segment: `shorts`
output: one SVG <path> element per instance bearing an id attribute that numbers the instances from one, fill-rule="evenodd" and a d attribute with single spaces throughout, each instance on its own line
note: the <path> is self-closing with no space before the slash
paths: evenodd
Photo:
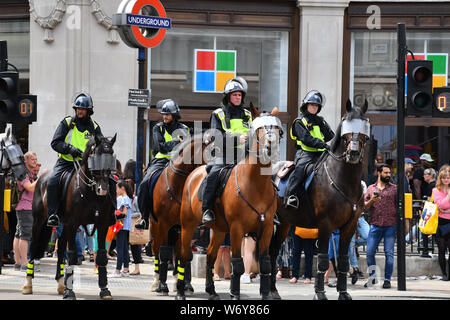
<path id="1" fill-rule="evenodd" d="M 33 221 L 32 211 L 30 210 L 18 210 L 17 212 L 16 210 L 17 220 L 17 225 L 16 229 L 15 238 L 18 238 L 24 240 L 31 240 Z"/>

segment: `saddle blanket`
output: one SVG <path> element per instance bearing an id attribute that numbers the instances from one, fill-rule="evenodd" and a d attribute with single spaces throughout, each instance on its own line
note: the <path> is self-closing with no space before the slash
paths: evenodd
<path id="1" fill-rule="evenodd" d="M 282 198 L 285 196 L 285 193 L 287 185 L 289 178 L 293 171 L 291 171 L 282 179 L 280 179 L 278 185 L 277 184 L 278 190 L 278 196 Z M 315 174 L 315 173 L 314 169 L 307 177 L 307 178 L 305 181 L 305 187 L 304 185 L 305 191 L 307 191 Z"/>

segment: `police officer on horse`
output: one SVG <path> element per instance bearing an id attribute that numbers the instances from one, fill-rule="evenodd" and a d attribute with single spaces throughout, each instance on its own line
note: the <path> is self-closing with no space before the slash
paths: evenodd
<path id="1" fill-rule="evenodd" d="M 297 149 L 295 159 L 295 167 L 294 171 L 290 176 L 286 187 L 285 206 L 297 209 L 299 205 L 299 196 L 305 190 L 301 190 L 306 169 L 308 164 L 316 162 L 324 150 L 331 148 L 326 143 L 334 137 L 334 133 L 326 121 L 321 117 L 317 115 L 325 105 L 325 98 L 323 94 L 316 90 L 312 90 L 305 95 L 300 108 L 301 116 L 295 119 L 290 131 L 291 138 L 296 142 Z"/>
<path id="2" fill-rule="evenodd" d="M 154 156 L 150 166 L 147 169 L 146 175 L 140 185 L 138 192 L 138 202 L 142 217 L 136 224 L 136 228 L 141 229 L 147 229 L 149 225 L 148 221 L 149 217 L 148 203 L 146 202 L 148 191 L 148 184 L 151 177 L 156 171 L 165 167 L 172 157 L 172 151 L 181 141 L 182 143 L 184 137 L 189 135 L 189 127 L 178 121 L 181 119 L 179 105 L 173 99 L 165 99 L 157 102 L 156 106 L 160 113 L 163 117 L 163 121 L 159 122 L 153 127 L 152 134 L 153 140 L 152 149 Z"/>
<path id="3" fill-rule="evenodd" d="M 92 97 L 86 93 L 77 93 L 74 97 L 72 106 L 75 111 L 75 116 L 69 116 L 64 118 L 58 126 L 51 142 L 51 147 L 58 153 L 59 157 L 48 180 L 47 187 L 47 198 L 48 216 L 47 225 L 50 227 L 57 227 L 60 223 L 60 217 L 58 208 L 60 200 L 59 183 L 61 177 L 64 172 L 74 169 L 74 161 L 80 161 L 83 153 L 89 140 L 92 136 L 103 137 L 100 127 L 91 117 L 94 112 Z"/>
<path id="4" fill-rule="evenodd" d="M 243 78 L 238 77 L 227 81 L 223 92 L 224 96 L 220 108 L 213 111 L 210 120 L 210 128 L 219 130 L 223 138 L 222 143 L 223 147 L 219 155 L 216 154 L 213 163 L 207 165 L 206 169 L 207 173 L 206 180 L 206 185 L 203 193 L 202 208 L 203 212 L 202 223 L 211 223 L 215 221 L 215 214 L 213 210 L 215 201 L 217 188 L 219 183 L 219 174 L 222 168 L 226 166 L 226 160 L 230 158 L 229 152 L 233 152 L 232 158 L 236 164 L 244 155 L 244 143 L 248 140 L 247 131 L 249 130 L 252 120 L 251 112 L 243 108 L 244 100 L 247 90 L 247 84 Z M 229 151 L 225 146 L 232 146 Z"/>

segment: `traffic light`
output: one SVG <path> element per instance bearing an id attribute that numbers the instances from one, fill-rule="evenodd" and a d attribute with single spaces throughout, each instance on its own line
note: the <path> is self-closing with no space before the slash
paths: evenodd
<path id="1" fill-rule="evenodd" d="M 409 60 L 407 63 L 407 110 L 406 114 L 412 116 L 432 116 L 432 107 L 433 103 L 432 98 L 433 63 L 431 60 L 430 60 Z"/>
<path id="2" fill-rule="evenodd" d="M 432 111 L 432 115 L 433 117 L 442 118 L 446 118 L 450 117 L 450 87 L 435 87 L 434 90 L 433 95 L 434 99 L 434 105 Z"/>
<path id="3" fill-rule="evenodd" d="M 17 100 L 19 77 L 17 72 L 0 72 L 0 122 L 12 122 L 16 119 L 17 111 Z"/>
<path id="4" fill-rule="evenodd" d="M 17 111 L 16 122 L 22 122 L 28 124 L 37 121 L 37 96 L 33 95 L 19 94 L 18 96 Z"/>

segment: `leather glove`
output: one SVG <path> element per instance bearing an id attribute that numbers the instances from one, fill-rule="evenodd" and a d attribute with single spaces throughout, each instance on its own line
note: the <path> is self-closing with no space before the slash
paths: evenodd
<path id="1" fill-rule="evenodd" d="M 73 146 L 71 146 L 69 153 L 74 159 L 78 157 L 82 157 L 83 153 L 81 150 Z"/>
<path id="2" fill-rule="evenodd" d="M 323 143 L 325 144 L 321 147 L 323 148 L 329 151 L 330 151 L 331 147 L 327 144 Z"/>

